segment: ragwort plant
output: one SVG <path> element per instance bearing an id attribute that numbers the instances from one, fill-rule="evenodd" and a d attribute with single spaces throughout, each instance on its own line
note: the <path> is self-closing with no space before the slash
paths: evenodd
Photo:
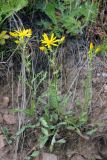
<path id="1" fill-rule="evenodd" d="M 88 56 L 88 66 L 87 77 L 85 81 L 84 82 L 84 88 L 83 86 L 84 90 L 84 100 L 82 105 L 81 108 L 80 119 L 79 117 L 80 125 L 82 126 L 86 124 L 88 120 L 88 113 L 91 107 L 92 95 L 92 63 L 94 55 L 94 49 L 93 51 L 94 47 L 92 42 L 91 42 L 89 47 Z"/>
<path id="2" fill-rule="evenodd" d="M 54 34 L 53 32 L 50 37 L 45 33 L 41 36 L 43 37 L 41 41 L 41 43 L 40 50 L 45 53 L 48 57 L 50 68 L 49 66 L 48 84 L 48 88 L 45 95 L 47 96 L 48 100 L 48 101 L 45 106 L 44 113 L 40 119 L 41 133 L 40 137 L 39 138 L 39 147 L 42 148 L 43 148 L 46 143 L 50 140 L 50 151 L 52 151 L 55 143 L 65 143 L 65 141 L 63 138 L 59 140 L 56 138 L 60 128 L 65 125 L 65 122 L 63 122 L 61 115 L 63 115 L 63 106 L 61 103 L 60 96 L 59 98 L 58 91 L 58 76 L 60 69 L 60 67 L 57 61 L 57 56 L 56 54 L 58 50 L 59 45 L 60 45 L 64 42 L 65 38 L 64 35 L 62 38 L 58 39 L 57 38 Z"/>
<path id="3" fill-rule="evenodd" d="M 82 126 L 86 124 L 87 124 L 88 120 L 88 115 L 89 115 L 91 111 L 91 107 L 92 103 L 91 105 L 92 99 L 92 68 L 93 70 L 92 65 L 93 59 L 96 55 L 97 54 L 102 51 L 101 46 L 94 47 L 93 43 L 91 42 L 89 47 L 88 56 L 88 67 L 87 76 L 86 80 L 85 80 L 83 85 L 84 91 L 84 100 L 82 105 L 81 103 L 81 111 L 79 120 L 80 126 Z"/>
<path id="4" fill-rule="evenodd" d="M 30 71 L 30 76 L 28 77 L 25 73 L 29 70 L 28 59 L 28 51 L 27 47 L 30 39 L 32 35 L 32 30 L 30 29 L 24 29 L 22 30 L 17 30 L 13 32 L 10 32 L 10 36 L 14 38 L 15 43 L 18 45 L 22 60 L 22 64 L 20 80 L 22 85 L 22 97 L 21 108 L 11 110 L 15 112 L 21 113 L 21 118 L 25 118 L 25 115 L 31 116 L 31 117 L 35 115 L 36 110 L 35 107 L 38 107 L 40 104 L 45 105 L 43 104 L 42 104 L 44 96 L 45 96 L 49 99 L 48 100 L 44 107 L 44 113 L 41 118 L 40 116 L 39 122 L 41 130 L 41 134 L 39 138 L 39 147 L 42 148 L 50 138 L 51 140 L 50 148 L 51 152 L 55 143 L 64 143 L 65 141 L 63 138 L 59 140 L 56 140 L 57 134 L 60 128 L 64 125 L 65 125 L 65 121 L 63 123 L 60 114 L 63 115 L 63 113 L 62 104 L 58 94 L 58 74 L 60 70 L 60 67 L 57 62 L 57 58 L 56 54 L 59 46 L 60 45 L 64 42 L 65 38 L 64 36 L 61 38 L 57 39 L 57 36 L 56 38 L 53 32 L 50 37 L 45 33 L 42 35 L 43 37 L 41 41 L 41 46 L 39 47 L 40 51 L 47 55 L 49 63 L 50 68 L 49 66 L 48 83 L 48 87 L 46 91 L 43 94 L 36 98 L 36 93 L 39 86 L 46 78 L 48 73 L 44 72 L 45 73 L 41 72 L 40 73 L 36 75 L 33 69 L 33 75 Z M 27 86 L 31 86 L 29 87 L 32 91 L 31 94 L 31 108 L 27 109 L 26 88 Z M 29 83 L 29 79 L 30 77 L 31 83 Z M 24 123 L 24 119 L 22 119 L 23 124 Z M 34 99 L 35 98 L 38 100 L 34 101 Z M 39 77 L 39 83 L 37 80 Z M 37 83 L 35 85 L 34 81 L 35 82 Z M 19 133 L 21 129 L 22 128 L 20 128 Z"/>
<path id="5" fill-rule="evenodd" d="M 27 64 L 29 56 L 27 47 L 30 37 L 31 39 L 32 34 L 32 30 L 30 29 L 20 29 L 9 33 L 11 37 L 15 39 L 14 41 L 18 46 L 18 50 L 19 50 L 21 54 L 20 54 L 22 62 L 21 63 L 21 67 L 20 80 L 22 92 L 22 96 L 21 107 L 22 110 L 25 110 L 26 108 L 27 103 L 25 102 L 27 102 L 26 91 L 26 85 L 27 81 L 26 74 L 26 70 L 28 70 L 28 62 Z M 22 114 L 21 119 L 24 124 L 24 116 L 25 118 L 24 114 Z"/>
<path id="6" fill-rule="evenodd" d="M 87 139 L 89 137 L 85 137 L 82 133 L 82 128 L 86 127 L 87 123 L 88 123 L 89 115 L 91 111 L 92 99 L 92 65 L 93 59 L 96 55 L 97 54 L 102 51 L 101 46 L 94 47 L 93 43 L 91 42 L 89 47 L 88 56 L 88 68 L 86 80 L 83 81 L 83 90 L 84 96 L 83 103 L 80 103 L 76 105 L 80 106 L 80 114 L 78 118 L 72 111 L 70 114 L 65 115 L 64 120 L 65 123 L 66 121 L 66 125 L 65 125 L 68 130 L 70 130 L 74 131 L 79 135 L 82 137 Z M 95 126 L 91 129 L 90 130 L 85 132 L 88 136 L 89 133 L 90 135 L 95 133 L 97 129 L 97 125 Z"/>
<path id="7" fill-rule="evenodd" d="M 51 73 L 52 71 L 52 75 L 51 77 L 49 76 L 48 88 L 45 96 L 47 96 L 48 100 L 48 101 L 45 106 L 44 113 L 40 119 L 41 133 L 40 137 L 39 138 L 39 142 L 40 148 L 43 148 L 46 143 L 50 141 L 50 151 L 52 151 L 55 143 L 65 143 L 65 139 L 63 138 L 59 140 L 57 139 L 60 129 L 64 127 L 65 128 L 68 130 L 74 131 L 75 132 L 79 135 L 86 138 L 83 134 L 82 136 L 81 128 L 82 128 L 87 124 L 88 120 L 88 112 L 91 106 L 92 96 L 92 63 L 94 55 L 94 47 L 92 43 L 90 43 L 90 47 L 88 53 L 88 70 L 87 77 L 84 83 L 84 101 L 82 105 L 81 103 L 81 110 L 79 118 L 71 111 L 72 112 L 65 112 L 65 110 L 64 110 L 66 105 L 69 101 L 69 96 L 66 98 L 63 97 L 63 101 L 61 98 L 58 94 L 58 72 L 60 69 L 59 65 L 57 64 L 57 60 L 56 53 L 59 45 L 64 41 L 65 37 L 63 37 L 60 39 L 56 39 L 56 36 L 55 38 L 53 33 L 50 38 L 46 35 L 48 34 L 43 34 L 43 38 L 41 41 L 41 43 L 40 50 L 47 54 L 50 64 L 50 69 L 52 68 Z M 54 47 L 57 47 L 56 52 L 54 48 Z M 96 48 L 95 52 L 98 51 L 98 48 Z"/>

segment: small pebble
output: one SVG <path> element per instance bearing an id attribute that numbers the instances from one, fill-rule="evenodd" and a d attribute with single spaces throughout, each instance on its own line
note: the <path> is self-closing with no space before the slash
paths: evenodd
<path id="1" fill-rule="evenodd" d="M 7 107 L 8 106 L 10 101 L 9 97 L 5 96 L 4 98 L 3 96 L 3 106 Z"/>
<path id="2" fill-rule="evenodd" d="M 105 83 L 104 88 L 104 92 L 107 93 L 107 85 Z"/>
<path id="3" fill-rule="evenodd" d="M 97 73 L 97 77 L 100 77 L 102 75 L 99 73 Z"/>
<path id="4" fill-rule="evenodd" d="M 103 72 L 102 75 L 104 78 L 107 78 L 107 73 Z"/>
<path id="5" fill-rule="evenodd" d="M 57 156 L 54 154 L 47 153 L 43 153 L 42 156 L 41 160 L 57 160 Z"/>

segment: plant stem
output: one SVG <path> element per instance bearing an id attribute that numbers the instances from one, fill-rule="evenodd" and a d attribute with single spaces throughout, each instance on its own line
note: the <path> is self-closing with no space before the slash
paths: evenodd
<path id="1" fill-rule="evenodd" d="M 26 71 L 25 62 L 26 64 L 25 57 L 25 50 L 26 46 L 24 45 L 23 47 L 23 51 L 21 55 L 22 57 L 22 66 L 21 70 L 22 74 L 22 99 L 21 108 L 24 109 L 26 108 Z M 21 116 L 22 119 L 23 124 L 24 122 L 25 116 L 23 112 L 22 114 L 22 118 Z"/>

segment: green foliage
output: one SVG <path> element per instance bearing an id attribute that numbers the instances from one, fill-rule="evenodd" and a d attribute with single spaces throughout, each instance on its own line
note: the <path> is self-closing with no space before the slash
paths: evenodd
<path id="1" fill-rule="evenodd" d="M 68 33 L 74 34 L 73 35 L 78 33 L 80 30 L 81 26 L 81 22 L 77 20 L 71 15 L 64 15 L 62 21 L 63 19 L 63 27 L 67 30 L 67 34 Z"/>
<path id="2" fill-rule="evenodd" d="M 1 0 L 0 3 L 0 22 L 1 22 L 6 18 L 10 16 L 16 12 L 17 12 L 21 9 L 27 5 L 28 1 L 29 0 Z"/>
<path id="3" fill-rule="evenodd" d="M 49 86 L 49 88 L 45 94 L 46 97 L 47 95 L 47 102 L 44 108 L 44 112 L 42 115 L 39 120 L 40 124 L 39 124 L 41 132 L 38 143 L 39 143 L 39 147 L 42 148 L 48 143 L 50 147 L 50 151 L 52 151 L 55 144 L 57 143 L 61 143 L 61 144 L 66 142 L 64 138 L 62 136 L 61 139 L 58 139 L 57 136 L 59 132 L 62 128 L 73 131 L 79 134 L 80 135 L 82 135 L 80 128 L 84 126 L 86 124 L 87 120 L 87 110 L 81 109 L 81 114 L 80 112 L 81 117 L 76 116 L 76 114 L 72 111 L 65 111 L 65 107 L 68 102 L 69 99 L 65 97 L 64 96 L 62 101 L 60 96 L 58 94 L 57 84 L 56 81 L 51 81 L 51 83 Z"/>
<path id="4" fill-rule="evenodd" d="M 100 49 L 100 52 L 103 51 L 107 53 L 107 35 L 104 39 L 103 44 L 97 47 L 101 48 Z"/>
<path id="5" fill-rule="evenodd" d="M 52 120 L 53 120 L 51 116 L 50 114 L 50 116 L 48 115 L 49 117 L 47 121 L 46 119 L 48 118 L 45 116 L 40 118 L 41 134 L 39 138 L 39 147 L 42 148 L 43 148 L 45 144 L 49 141 L 50 141 L 50 150 L 52 153 L 53 148 L 55 144 L 55 143 L 59 143 L 61 144 L 66 142 L 63 138 L 59 139 L 57 139 L 57 135 L 60 128 L 66 124 L 63 122 L 59 122 L 55 123 L 55 119 L 56 120 L 55 118 L 53 122 Z"/>
<path id="6" fill-rule="evenodd" d="M 40 99 L 41 103 L 42 103 L 44 96 L 47 101 L 44 107 L 44 111 L 42 115 L 39 119 L 39 125 L 41 132 L 38 143 L 40 148 L 42 148 L 47 144 L 45 143 L 49 142 L 50 150 L 51 151 L 52 151 L 55 144 L 58 143 L 65 143 L 65 140 L 63 138 L 59 139 L 57 139 L 57 136 L 60 129 L 66 124 L 63 120 L 62 116 L 64 112 L 63 104 L 62 103 L 60 98 L 58 94 L 57 83 L 56 77 L 55 79 L 50 81 L 49 87 L 45 93 L 41 96 L 40 95 L 38 102 Z"/>
<path id="7" fill-rule="evenodd" d="M 15 139 L 23 134 L 26 130 L 27 129 L 31 128 L 32 129 L 36 128 L 36 125 L 34 125 L 28 124 L 24 126 L 17 131 L 15 135 L 10 138 Z"/>
<path id="8" fill-rule="evenodd" d="M 36 111 L 35 107 L 35 103 L 32 99 L 31 103 L 31 107 L 30 108 L 22 109 L 11 109 L 11 112 L 18 113 L 16 112 L 24 113 L 28 116 L 31 117 L 35 115 L 35 111 Z"/>
<path id="9" fill-rule="evenodd" d="M 55 13 L 55 7 L 56 7 L 55 3 L 48 3 L 45 8 L 44 11 L 47 16 L 52 20 L 53 24 L 57 24 L 57 21 Z"/>
<path id="10" fill-rule="evenodd" d="M 12 143 L 12 141 L 10 137 L 10 134 L 8 128 L 4 127 L 1 127 L 2 132 L 5 138 L 7 143 L 10 144 Z"/>
<path id="11" fill-rule="evenodd" d="M 77 1 L 73 0 L 69 0 L 61 1 L 55 0 L 51 2 L 46 2 L 48 3 L 41 5 L 37 0 L 37 9 L 39 8 L 44 13 L 48 16 L 51 21 L 50 24 L 48 21 L 42 20 L 42 24 L 43 26 L 43 21 L 45 21 L 44 24 L 45 27 L 45 24 L 50 25 L 47 27 L 54 31 L 57 33 L 64 32 L 65 29 L 67 31 L 65 32 L 75 35 L 79 33 L 83 31 L 81 30 L 90 23 L 88 22 L 93 22 L 95 19 L 97 15 L 97 4 L 90 1 L 86 1 L 82 3 L 81 4 L 80 0 Z"/>
<path id="12" fill-rule="evenodd" d="M 88 68 L 86 81 L 85 79 L 83 83 L 84 91 L 84 100 L 82 105 L 81 103 L 81 111 L 79 121 L 81 125 L 85 125 L 87 123 L 88 119 L 88 110 L 90 110 L 92 98 L 92 62 L 95 55 L 94 47 L 92 43 L 92 47 L 91 45 L 90 48 L 88 52 L 88 61 L 89 59 L 88 64 Z"/>
<path id="13" fill-rule="evenodd" d="M 40 153 L 38 152 L 40 151 L 33 151 L 32 154 L 27 157 L 26 160 L 32 160 L 37 157 L 38 157 Z"/>
<path id="14" fill-rule="evenodd" d="M 0 44 L 3 45 L 5 44 L 5 40 L 9 38 L 8 34 L 7 33 L 6 35 L 7 31 L 2 31 L 0 34 Z"/>
<path id="15" fill-rule="evenodd" d="M 49 90 L 48 94 L 49 102 L 48 101 L 50 108 L 56 108 L 57 109 L 59 107 L 58 94 L 56 82 L 52 81 L 54 82 L 51 82 L 50 86 L 49 84 Z"/>
<path id="16" fill-rule="evenodd" d="M 70 8 L 72 9 L 68 9 L 69 11 L 70 12 L 66 11 L 65 12 L 64 14 L 63 12 L 62 22 L 63 20 L 63 25 L 65 28 L 66 30 L 67 28 L 67 33 L 77 34 L 77 33 L 81 32 L 84 27 L 88 25 L 89 22 L 95 19 L 96 13 L 96 8 L 95 4 L 94 4 L 90 2 L 86 2 L 82 4 L 80 4 L 75 1 L 75 3 L 74 7 Z M 72 3 L 74 3 L 73 1 Z M 67 6 L 66 10 L 67 8 L 68 8 Z M 71 5 L 72 7 L 72 4 Z"/>

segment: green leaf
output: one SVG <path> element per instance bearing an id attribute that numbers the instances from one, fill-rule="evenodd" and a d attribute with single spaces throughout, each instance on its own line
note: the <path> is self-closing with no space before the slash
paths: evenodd
<path id="1" fill-rule="evenodd" d="M 46 2 L 42 0 L 36 0 L 36 9 L 39 10 L 41 9 L 42 10 L 45 8 Z"/>
<path id="2" fill-rule="evenodd" d="M 45 128 L 41 128 L 43 134 L 48 137 L 49 135 L 48 130 Z"/>
<path id="3" fill-rule="evenodd" d="M 31 157 L 29 156 L 24 160 L 31 160 Z"/>
<path id="4" fill-rule="evenodd" d="M 74 19 L 76 18 L 71 15 L 73 14 L 68 14 L 67 16 L 66 13 L 63 17 L 62 21 L 63 23 L 63 28 L 64 26 L 66 30 L 67 28 L 67 33 L 70 33 L 74 35 L 78 33 L 79 31 L 80 33 L 81 26 L 81 22 L 76 19 Z"/>
<path id="5" fill-rule="evenodd" d="M 96 133 L 97 129 L 96 127 L 95 129 L 93 129 L 91 130 L 86 132 L 86 134 L 90 136 Z"/>
<path id="6" fill-rule="evenodd" d="M 31 107 L 27 109 L 24 110 L 24 111 L 26 114 L 27 115 L 30 117 L 34 116 L 35 114 L 35 110 L 36 112 L 35 107 L 35 101 L 33 99 L 31 102 Z"/>
<path id="7" fill-rule="evenodd" d="M 16 136 L 18 136 L 24 132 L 26 128 L 26 126 L 22 127 L 18 132 L 17 130 Z"/>
<path id="8" fill-rule="evenodd" d="M 35 151 L 29 156 L 34 157 L 38 157 L 39 155 L 39 151 Z"/>
<path id="9" fill-rule="evenodd" d="M 56 129 L 56 126 L 55 125 L 51 125 L 50 124 L 49 129 L 54 130 L 52 129 Z"/>
<path id="10" fill-rule="evenodd" d="M 4 45 L 5 44 L 5 40 L 3 39 L 1 39 L 0 42 L 1 45 Z"/>
<path id="11" fill-rule="evenodd" d="M 17 130 L 16 136 L 18 136 L 24 132 L 27 128 L 31 128 L 34 129 L 35 127 L 35 125 L 27 124 L 29 125 L 23 126 L 18 132 Z"/>
<path id="12" fill-rule="evenodd" d="M 52 139 L 50 147 L 50 151 L 52 152 L 54 144 L 56 143 L 55 135 L 56 136 L 55 134 Z"/>
<path id="13" fill-rule="evenodd" d="M 67 126 L 68 131 L 69 130 L 73 130 L 71 131 L 75 130 L 75 127 L 71 126 Z"/>
<path id="14" fill-rule="evenodd" d="M 56 125 L 58 127 L 60 127 L 66 125 L 66 122 L 61 122 Z"/>
<path id="15" fill-rule="evenodd" d="M 62 144 L 66 143 L 66 140 L 65 139 L 61 139 L 56 142 Z"/>
<path id="16" fill-rule="evenodd" d="M 22 1 L 18 0 L 16 4 L 15 11 L 18 11 L 24 7 L 28 4 L 28 0 L 20 0 Z"/>
<path id="17" fill-rule="evenodd" d="M 80 114 L 79 121 L 80 125 L 83 125 L 87 122 L 88 118 L 87 112 L 84 111 L 84 112 Z"/>
<path id="18" fill-rule="evenodd" d="M 57 22 L 56 16 L 55 13 L 55 3 L 49 3 L 45 6 L 47 7 L 44 9 L 45 14 L 47 14 L 47 16 L 51 19 L 54 24 L 58 23 Z"/>
<path id="19" fill-rule="evenodd" d="M 13 0 L 3 1 L 1 0 L 0 3 L 0 20 L 2 20 L 10 16 L 21 9 L 27 5 L 28 1 L 29 0 Z"/>
<path id="20" fill-rule="evenodd" d="M 12 144 L 12 140 L 8 140 L 8 144 Z"/>
<path id="21" fill-rule="evenodd" d="M 46 136 L 40 136 L 39 139 L 40 148 L 43 148 L 47 141 L 48 141 L 48 137 Z"/>
<path id="22" fill-rule="evenodd" d="M 46 121 L 42 116 L 40 119 L 41 124 L 45 127 L 48 128 L 49 127 Z"/>

